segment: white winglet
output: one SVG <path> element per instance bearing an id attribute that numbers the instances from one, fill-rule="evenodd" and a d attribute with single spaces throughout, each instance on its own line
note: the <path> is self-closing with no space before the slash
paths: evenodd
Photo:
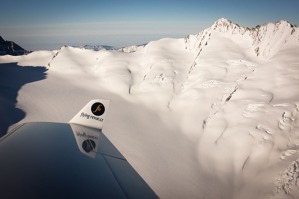
<path id="1" fill-rule="evenodd" d="M 110 104 L 110 100 L 99 99 L 95 99 L 93 100 L 92 100 L 79 112 L 68 122 L 70 123 L 77 124 L 94 128 L 101 129 L 103 128 L 103 124 L 105 116 L 107 113 Z"/>

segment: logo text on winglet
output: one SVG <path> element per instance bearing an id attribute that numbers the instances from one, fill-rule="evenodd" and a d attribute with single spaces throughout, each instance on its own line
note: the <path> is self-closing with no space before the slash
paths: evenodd
<path id="1" fill-rule="evenodd" d="M 86 114 L 88 113 L 81 112 L 80 117 L 87 118 L 87 119 L 91 119 L 102 122 L 103 120 L 103 118 L 97 117 L 92 115 Z"/>

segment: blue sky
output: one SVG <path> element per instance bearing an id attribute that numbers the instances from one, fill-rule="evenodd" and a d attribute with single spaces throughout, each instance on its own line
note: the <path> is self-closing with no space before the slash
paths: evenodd
<path id="1" fill-rule="evenodd" d="M 251 27 L 269 22 L 275 22 L 282 19 L 287 20 L 293 24 L 299 25 L 299 0 L 209 0 L 205 1 L 199 0 L 150 0 L 146 1 L 138 0 L 87 0 L 81 1 L 53 0 L 49 1 L 33 0 L 1 0 L 0 25 L 0 34 L 4 39 L 15 41 L 26 49 L 31 50 L 46 49 L 50 50 L 59 48 L 63 45 L 74 45 L 95 44 L 112 45 L 118 47 L 137 44 L 142 44 L 154 40 L 166 37 L 180 38 L 190 34 L 195 34 L 212 25 L 213 22 L 222 17 L 226 18 L 242 26 Z"/>

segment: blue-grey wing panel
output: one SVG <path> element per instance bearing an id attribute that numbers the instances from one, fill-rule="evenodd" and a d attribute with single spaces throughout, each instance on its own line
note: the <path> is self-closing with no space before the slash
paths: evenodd
<path id="1" fill-rule="evenodd" d="M 42 123 L 28 123 L 21 126 L 0 140 L 0 190 L 1 198 L 109 198 L 157 198 L 157 196 L 126 160 L 116 148 L 100 130 L 78 125 L 57 123 Z"/>
<path id="2" fill-rule="evenodd" d="M 5 139 L 1 141 L 0 148 L 0 188 L 1 198 L 96 198 L 126 198 L 123 192 L 103 157 L 99 156 L 93 159 L 81 153 L 78 148 L 69 125 L 60 124 L 38 123 L 27 124 Z"/>
<path id="3" fill-rule="evenodd" d="M 149 199 L 158 198 L 156 194 L 154 192 L 139 175 L 128 162 L 118 159 L 107 156 L 104 156 L 105 159 L 116 179 L 119 183 L 124 192 L 128 198 L 136 198 Z"/>

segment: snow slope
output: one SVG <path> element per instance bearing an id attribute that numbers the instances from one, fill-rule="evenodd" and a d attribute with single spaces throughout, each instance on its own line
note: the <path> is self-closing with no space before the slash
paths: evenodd
<path id="1" fill-rule="evenodd" d="M 297 186 L 298 166 L 299 132 L 299 29 L 285 21 L 266 24 L 252 28 L 244 28 L 226 19 L 220 19 L 211 26 L 198 34 L 179 39 L 163 39 L 151 42 L 143 47 L 126 52 L 110 50 L 96 51 L 70 47 L 63 47 L 56 51 L 39 51 L 20 57 L 0 56 L 0 63 L 16 62 L 21 66 L 44 66 L 48 69 L 46 79 L 24 85 L 18 92 L 17 107 L 25 112 L 27 116 L 18 122 L 41 121 L 66 122 L 91 99 L 98 98 L 112 99 L 111 107 L 103 130 L 106 135 L 161 198 L 245 198 L 299 198 L 299 190 Z"/>

